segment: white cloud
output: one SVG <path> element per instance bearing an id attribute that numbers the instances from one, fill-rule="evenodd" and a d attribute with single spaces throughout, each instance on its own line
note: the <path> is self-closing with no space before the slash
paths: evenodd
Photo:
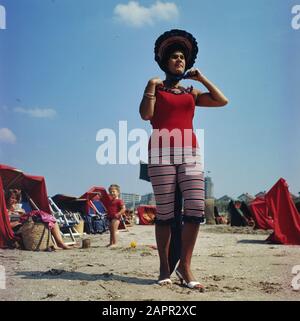
<path id="1" fill-rule="evenodd" d="M 147 8 L 147 7 L 142 6 L 136 1 L 131 1 L 127 4 L 118 4 L 114 10 L 115 18 L 119 21 L 123 22 L 129 25 L 136 27 L 140 27 L 144 25 L 153 25 L 157 21 L 170 21 L 176 19 L 179 15 L 179 11 L 175 3 L 168 2 L 164 2 L 158 1 L 154 4 Z"/>
<path id="2" fill-rule="evenodd" d="M 0 142 L 8 143 L 13 144 L 16 142 L 16 137 L 15 135 L 10 129 L 6 128 L 0 128 Z"/>
<path id="3" fill-rule="evenodd" d="M 30 116 L 36 118 L 54 118 L 56 115 L 57 114 L 55 110 L 54 109 L 46 108 L 45 109 L 37 108 L 27 109 L 19 107 L 14 109 L 15 112 L 29 115 Z"/>

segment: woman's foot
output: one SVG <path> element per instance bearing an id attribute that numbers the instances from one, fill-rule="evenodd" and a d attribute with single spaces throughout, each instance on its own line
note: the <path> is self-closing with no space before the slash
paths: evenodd
<path id="1" fill-rule="evenodd" d="M 157 282 L 160 285 L 165 285 L 172 284 L 172 282 L 170 278 L 170 273 L 168 267 L 160 266 L 160 273 L 159 278 Z"/>
<path id="2" fill-rule="evenodd" d="M 162 278 L 164 279 L 159 278 L 158 282 L 157 280 L 158 285 L 162 286 L 167 285 L 171 285 L 172 283 L 171 279 L 169 278 Z"/>
<path id="3" fill-rule="evenodd" d="M 59 249 L 68 250 L 74 249 L 75 248 L 79 248 L 80 245 L 78 243 L 69 245 L 64 243 L 58 245 Z"/>
<path id="4" fill-rule="evenodd" d="M 187 269 L 184 269 L 180 267 L 178 267 L 175 271 L 175 272 L 181 283 L 181 285 L 184 285 L 191 289 L 193 289 L 197 290 L 201 292 L 204 292 L 204 287 L 200 282 L 196 281 L 191 271 Z"/>
<path id="5" fill-rule="evenodd" d="M 69 250 L 74 249 L 74 246 L 64 244 L 62 247 L 63 250 Z"/>

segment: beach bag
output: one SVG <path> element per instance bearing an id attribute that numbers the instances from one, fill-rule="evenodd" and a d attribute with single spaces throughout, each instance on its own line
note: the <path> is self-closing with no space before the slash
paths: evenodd
<path id="1" fill-rule="evenodd" d="M 84 226 L 84 231 L 88 234 L 95 234 L 93 226 L 93 217 L 89 215 L 86 215 L 84 218 L 85 223 Z"/>
<path id="2" fill-rule="evenodd" d="M 36 222 L 29 218 L 23 225 L 20 229 L 18 234 L 20 234 L 22 238 L 23 244 L 25 250 L 34 251 L 49 251 L 54 248 L 54 244 L 51 237 L 51 232 L 47 224 L 40 222 Z"/>
<path id="3" fill-rule="evenodd" d="M 106 223 L 104 219 L 102 218 L 95 218 L 93 221 L 93 228 L 95 233 L 100 233 L 100 234 L 104 233 L 107 229 L 107 227 L 105 223 Z"/>
<path id="4" fill-rule="evenodd" d="M 88 234 L 95 234 L 99 233 L 101 234 L 108 230 L 108 225 L 105 219 L 105 218 L 97 216 L 98 215 L 86 215 L 84 219 L 85 219 L 85 232 Z"/>

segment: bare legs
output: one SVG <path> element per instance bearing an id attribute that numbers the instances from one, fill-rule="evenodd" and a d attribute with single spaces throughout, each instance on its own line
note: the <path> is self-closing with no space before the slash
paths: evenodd
<path id="1" fill-rule="evenodd" d="M 120 222 L 118 219 L 112 219 L 112 221 L 110 223 L 110 243 L 106 246 L 115 246 L 117 242 L 117 233 Z"/>
<path id="2" fill-rule="evenodd" d="M 182 275 L 187 284 L 188 283 L 195 280 L 195 279 L 191 271 L 191 264 L 192 256 L 194 248 L 197 238 L 199 230 L 199 223 L 194 223 L 186 222 L 183 227 L 182 234 L 182 240 L 181 255 L 179 264 L 177 269 Z M 169 248 L 171 236 L 171 232 L 170 225 L 155 225 L 156 237 L 157 245 L 160 261 L 160 274 L 159 279 L 170 278 L 170 273 L 168 260 L 169 252 Z"/>
<path id="3" fill-rule="evenodd" d="M 165 279 L 170 277 L 169 263 L 168 262 L 169 250 L 171 235 L 171 230 L 170 225 L 157 225 L 156 223 L 155 227 L 156 239 L 159 257 L 160 259 L 160 273 L 159 280 Z"/>
<path id="4" fill-rule="evenodd" d="M 74 248 L 70 246 L 65 244 L 62 238 L 59 227 L 57 223 L 56 222 L 54 226 L 51 231 L 51 232 L 58 246 L 59 247 L 63 249 L 69 249 Z"/>
<path id="5" fill-rule="evenodd" d="M 191 261 L 194 248 L 198 234 L 199 230 L 199 224 L 195 223 L 186 222 L 183 227 L 182 234 L 181 255 L 179 264 L 177 269 L 182 275 L 185 281 L 188 283 L 192 281 L 196 281 L 191 271 Z"/>

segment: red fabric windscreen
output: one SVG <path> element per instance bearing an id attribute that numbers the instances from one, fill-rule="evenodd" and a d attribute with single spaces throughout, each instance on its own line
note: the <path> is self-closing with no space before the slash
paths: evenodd
<path id="1" fill-rule="evenodd" d="M 85 193 L 81 196 L 80 195 L 80 199 L 86 199 L 86 201 L 85 210 L 87 215 L 89 213 L 90 205 L 90 200 L 101 200 L 98 194 L 99 193 L 105 200 L 108 196 L 108 194 L 105 188 L 103 187 L 97 187 L 95 186 L 91 188 Z M 102 200 L 103 202 L 103 199 Z"/>
<path id="2" fill-rule="evenodd" d="M 2 180 L 0 176 L 0 248 L 4 248 L 8 247 L 10 242 L 14 240 L 14 234 L 10 226 L 10 223 L 6 207 L 5 199 L 3 189 Z"/>
<path id="3" fill-rule="evenodd" d="M 266 239 L 271 242 L 290 245 L 300 245 L 300 215 L 290 195 L 287 182 L 282 177 L 278 181 L 263 198 L 257 198 L 250 204 L 250 208 L 258 228 L 265 229 L 273 229 L 274 232 Z"/>
<path id="4" fill-rule="evenodd" d="M 47 195 L 47 191 L 44 177 L 40 176 L 27 175 L 20 171 L 12 167 L 5 165 L 0 164 L 0 176 L 2 179 L 3 186 L 5 190 L 11 189 L 12 188 L 16 188 L 28 194 L 40 210 L 42 210 L 48 213 L 51 213 L 50 209 Z"/>
<path id="5" fill-rule="evenodd" d="M 139 224 L 142 225 L 149 225 L 154 224 L 154 220 L 156 216 L 156 207 L 151 205 L 146 205 L 144 206 L 139 206 L 137 209 L 138 214 L 139 218 Z"/>
<path id="6" fill-rule="evenodd" d="M 292 199 L 288 189 L 288 185 L 286 181 L 281 178 L 271 189 L 266 196 L 266 202 L 268 210 L 273 213 L 274 219 L 274 231 L 267 240 L 277 243 L 293 245 L 300 245 L 300 215 Z"/>
<path id="7" fill-rule="evenodd" d="M 265 199 L 260 197 L 259 197 L 250 203 L 249 207 L 255 222 L 255 227 L 259 229 L 263 229 L 265 230 L 272 229 L 273 231 L 274 225 L 273 218 L 268 216 L 268 211 L 266 205 Z"/>
<path id="8" fill-rule="evenodd" d="M 39 209 L 44 211 L 48 213 L 51 213 L 47 193 L 46 185 L 44 177 L 38 176 L 24 175 L 23 183 L 20 189 L 25 190 L 35 203 Z"/>

